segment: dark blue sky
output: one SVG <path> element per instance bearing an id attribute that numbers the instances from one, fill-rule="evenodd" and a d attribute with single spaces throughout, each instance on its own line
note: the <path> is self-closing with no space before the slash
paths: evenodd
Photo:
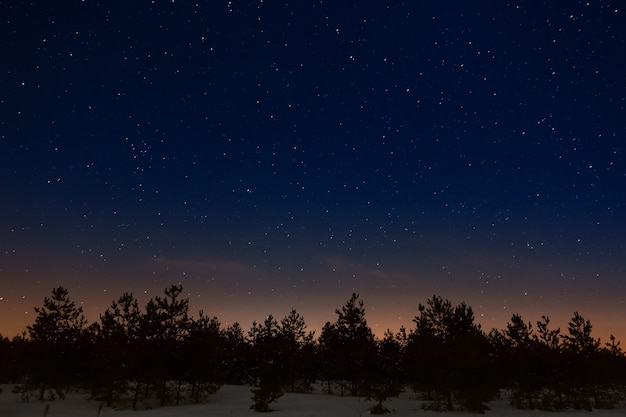
<path id="1" fill-rule="evenodd" d="M 362 294 L 373 320 L 382 327 L 410 326 L 418 304 L 436 292 L 456 302 L 465 300 L 479 312 L 485 327 L 502 326 L 514 311 L 533 321 L 546 314 L 568 319 L 575 309 L 617 334 L 626 334 L 620 319 L 626 315 L 624 269 L 626 229 L 625 100 L 626 23 L 619 2 L 405 2 L 155 1 L 126 2 L 13 2 L 1 4 L 0 123 L 0 300 L 0 333 L 7 334 L 31 321 L 32 310 L 54 286 L 64 285 L 83 302 L 92 320 L 125 290 L 154 295 L 173 282 L 182 282 L 196 308 L 245 325 L 270 313 L 280 316 L 295 306 L 315 327 L 327 320 L 354 290 Z"/>

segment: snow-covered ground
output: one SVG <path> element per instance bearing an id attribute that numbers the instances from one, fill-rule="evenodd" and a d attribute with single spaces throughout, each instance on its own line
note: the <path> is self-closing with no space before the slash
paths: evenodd
<path id="1" fill-rule="evenodd" d="M 49 402 L 30 401 L 26 403 L 18 401 L 18 397 L 11 392 L 12 386 L 3 384 L 0 396 L 0 417 L 70 417 L 110 416 L 121 417 L 177 417 L 181 416 L 224 417 L 252 416 L 283 417 L 356 417 L 369 414 L 368 409 L 373 403 L 360 398 L 332 396 L 317 394 L 286 394 L 271 405 L 275 411 L 268 414 L 255 412 L 249 409 L 252 403 L 250 387 L 240 386 L 223 386 L 218 393 L 211 397 L 211 402 L 204 404 L 157 408 L 145 411 L 115 410 L 104 407 L 100 410 L 100 404 L 96 402 L 88 402 L 82 394 L 71 394 L 66 399 Z M 386 403 L 386 407 L 393 410 L 391 417 L 399 417 L 421 415 L 435 417 L 459 417 L 476 416 L 476 414 L 462 412 L 444 413 L 421 410 L 422 401 L 416 400 L 413 392 L 405 392 L 398 398 Z M 509 406 L 507 400 L 503 399 L 489 403 L 491 411 L 487 411 L 486 416 L 513 417 L 541 416 L 548 417 L 568 417 L 590 415 L 585 411 L 546 412 L 522 410 L 515 410 Z M 594 410 L 591 415 L 602 417 L 626 416 L 626 408 L 611 410 Z"/>

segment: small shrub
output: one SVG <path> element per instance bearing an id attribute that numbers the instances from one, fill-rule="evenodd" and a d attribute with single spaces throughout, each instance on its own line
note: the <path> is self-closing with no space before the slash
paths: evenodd
<path id="1" fill-rule="evenodd" d="M 267 412 L 271 411 L 270 404 L 275 401 L 283 395 L 283 388 L 279 378 L 270 371 L 263 372 L 258 381 L 258 387 L 251 390 L 253 394 L 252 401 L 253 399 L 253 404 L 250 408 L 257 412 Z"/>

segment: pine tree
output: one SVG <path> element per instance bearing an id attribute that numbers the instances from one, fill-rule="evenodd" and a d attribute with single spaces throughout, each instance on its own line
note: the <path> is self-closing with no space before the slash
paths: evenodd
<path id="1" fill-rule="evenodd" d="M 283 384 L 281 379 L 269 366 L 264 368 L 261 368 L 257 374 L 257 381 L 256 388 L 252 389 L 253 397 L 252 396 L 253 404 L 250 408 L 258 412 L 267 412 L 271 411 L 270 404 L 274 402 L 283 395 Z"/>
<path id="2" fill-rule="evenodd" d="M 125 399 L 130 388 L 130 380 L 135 381 L 135 393 L 139 388 L 139 364 L 144 353 L 140 346 L 139 334 L 142 315 L 137 299 L 130 293 L 125 293 L 116 301 L 112 302 L 111 306 L 100 316 L 100 322 L 96 329 L 95 352 L 92 373 L 92 398 L 102 400 L 110 407 L 115 403 L 122 403 Z M 136 406 L 135 401 L 132 408 Z"/>
<path id="3" fill-rule="evenodd" d="M 533 332 L 531 323 L 526 324 L 519 314 L 512 314 L 511 322 L 507 323 L 507 327 L 504 333 L 512 349 L 517 350 L 521 349 L 525 350 L 530 349 Z"/>
<path id="4" fill-rule="evenodd" d="M 541 321 L 537 321 L 537 332 L 534 336 L 534 340 L 539 343 L 539 345 L 544 347 L 552 351 L 557 352 L 560 350 L 560 328 L 554 329 L 549 329 L 550 320 L 548 316 L 543 315 Z"/>
<path id="5" fill-rule="evenodd" d="M 326 391 L 328 395 L 332 394 L 332 383 L 340 379 L 343 375 L 343 371 L 340 370 L 340 366 L 341 360 L 337 354 L 341 346 L 338 333 L 334 325 L 327 321 L 322 328 L 320 336 L 318 339 L 318 359 L 320 376 L 325 382 L 327 387 Z"/>
<path id="6" fill-rule="evenodd" d="M 85 376 L 84 367 L 86 360 L 87 342 L 84 337 L 87 323 L 83 313 L 83 309 L 70 299 L 68 290 L 60 286 L 52 290 L 52 296 L 44 298 L 43 306 L 34 309 L 37 314 L 34 324 L 27 327 L 30 338 L 29 344 L 31 360 L 28 371 L 29 380 L 21 389 L 27 392 L 36 388 L 39 392 L 39 399 L 43 400 L 47 391 L 50 398 L 58 397 L 63 398 L 66 390 L 70 385 L 80 383 Z"/>
<path id="7" fill-rule="evenodd" d="M 37 342 L 45 342 L 58 345 L 66 345 L 78 342 L 86 326 L 87 322 L 84 316 L 82 307 L 77 307 L 75 302 L 70 299 L 68 290 L 61 286 L 52 290 L 52 297 L 44 297 L 44 303 L 43 307 L 35 307 L 34 309 L 37 314 L 34 324 L 27 327 L 31 340 Z"/>
<path id="8" fill-rule="evenodd" d="M 610 341 L 605 343 L 605 350 L 606 350 L 612 355 L 619 357 L 623 356 L 623 352 L 621 346 L 620 347 L 621 342 L 616 340 L 615 336 L 612 333 L 609 338 Z"/>
<path id="9" fill-rule="evenodd" d="M 188 313 L 189 311 L 189 300 L 186 298 L 181 298 L 183 288 L 182 285 L 172 285 L 171 287 L 164 290 L 165 297 L 156 297 L 156 301 L 159 311 L 164 332 L 163 337 L 163 346 L 166 352 L 163 358 L 165 362 L 163 367 L 164 373 L 162 380 L 162 387 L 159 394 L 162 407 L 169 400 L 168 383 L 170 379 L 176 380 L 177 386 L 175 396 L 175 404 L 177 405 L 182 398 L 181 391 L 182 384 L 185 379 L 184 369 L 182 366 L 182 357 L 184 341 L 188 334 L 190 321 Z"/>
<path id="10" fill-rule="evenodd" d="M 374 360 L 368 364 L 368 377 L 365 382 L 367 399 L 376 401 L 376 404 L 369 409 L 372 414 L 383 414 L 390 411 L 383 404 L 392 397 L 396 397 L 403 391 L 403 385 L 401 380 L 402 344 L 402 331 L 398 336 L 394 335 L 391 331 L 387 330 L 382 340 L 377 341 L 377 354 Z"/>
<path id="11" fill-rule="evenodd" d="M 284 341 L 281 335 L 280 328 L 275 318 L 270 314 L 262 324 L 255 321 L 248 333 L 248 340 L 251 346 L 254 361 L 254 365 L 250 371 L 254 381 L 256 388 L 252 389 L 254 402 L 250 409 L 260 412 L 265 412 L 270 411 L 269 405 L 274 401 L 283 395 L 286 373 L 284 365 L 281 356 L 281 352 Z"/>
<path id="12" fill-rule="evenodd" d="M 358 395 L 363 388 L 363 384 L 366 380 L 368 375 L 368 365 L 376 356 L 376 348 L 375 339 L 371 329 L 368 325 L 365 316 L 364 301 L 359 299 L 359 294 L 353 293 L 351 297 L 342 308 L 335 311 L 337 319 L 331 329 L 336 333 L 334 340 L 337 346 L 334 346 L 340 378 L 349 382 L 351 395 Z"/>
<path id="13" fill-rule="evenodd" d="M 578 312 L 575 312 L 573 317 L 568 325 L 568 335 L 563 335 L 564 345 L 566 349 L 572 352 L 586 356 L 589 356 L 597 352 L 600 346 L 600 340 L 596 339 L 591 336 L 592 326 L 589 320 L 585 320 Z"/>
<path id="14" fill-rule="evenodd" d="M 561 343 L 561 332 L 560 328 L 554 329 L 550 328 L 550 318 L 544 314 L 540 321 L 536 322 L 537 326 L 537 330 L 533 337 L 535 350 L 534 354 L 535 384 L 542 389 L 543 394 L 536 408 L 540 408 L 548 411 L 561 410 L 565 408 L 566 404 L 564 396 L 564 391 L 568 382 L 566 371 L 569 366 L 562 353 L 563 347 Z"/>
<path id="15" fill-rule="evenodd" d="M 314 332 L 307 330 L 307 326 L 303 317 L 293 308 L 289 314 L 282 319 L 280 323 L 280 338 L 281 342 L 280 351 L 280 356 L 285 372 L 285 382 L 291 392 L 302 391 L 309 391 L 311 388 L 310 382 L 315 376 L 312 368 L 314 359 Z M 299 382 L 300 386 L 296 387 Z"/>
<path id="16" fill-rule="evenodd" d="M 191 387 L 191 397 L 195 403 L 205 400 L 210 395 L 214 394 L 220 387 L 224 378 L 223 374 L 224 344 L 221 332 L 219 320 L 215 317 L 206 316 L 201 309 L 198 319 L 190 319 L 189 331 L 184 343 L 181 367 L 185 368 L 185 375 Z"/>
<path id="17" fill-rule="evenodd" d="M 273 367 L 276 374 L 283 374 L 279 368 L 282 366 L 279 352 L 282 342 L 280 338 L 280 328 L 275 318 L 271 314 L 261 323 L 253 322 L 251 329 L 249 330 L 247 339 L 253 351 L 254 364 L 253 369 L 269 367 Z"/>
<path id="18" fill-rule="evenodd" d="M 504 332 L 505 342 L 508 346 L 510 362 L 508 364 L 508 370 L 512 380 L 512 384 L 510 396 L 511 404 L 518 408 L 533 409 L 539 406 L 539 395 L 541 388 L 537 375 L 539 364 L 535 356 L 536 350 L 536 336 L 532 329 L 532 325 L 530 322 L 526 323 L 519 314 L 513 314 L 510 322 L 508 323 Z"/>
<path id="19" fill-rule="evenodd" d="M 596 402 L 600 402 L 598 386 L 601 382 L 598 372 L 598 358 L 601 344 L 599 339 L 595 339 L 592 335 L 592 326 L 590 321 L 585 319 L 576 311 L 568 324 L 568 334 L 563 336 L 564 354 L 568 362 L 568 366 L 563 368 L 566 382 L 565 391 L 567 405 L 576 409 L 582 409 L 591 410 L 590 397 L 596 397 Z"/>
<path id="20" fill-rule="evenodd" d="M 223 377 L 225 383 L 234 384 L 241 384 L 249 382 L 249 369 L 251 364 L 250 359 L 250 348 L 245 339 L 244 331 L 237 321 L 222 331 L 222 339 L 224 344 L 223 353 L 223 360 L 224 372 Z"/>
<path id="21" fill-rule="evenodd" d="M 410 333 L 407 348 L 407 366 L 413 376 L 412 381 L 414 389 L 424 391 L 431 402 L 426 404 L 426 408 L 438 410 L 454 410 L 456 405 L 472 411 L 483 412 L 486 408 L 485 402 L 493 397 L 496 391 L 491 380 L 492 376 L 485 372 L 490 367 L 489 343 L 479 325 L 475 323 L 472 309 L 464 303 L 454 307 L 450 301 L 435 295 L 424 305 L 419 305 L 419 315 L 415 316 L 416 329 Z"/>
<path id="22" fill-rule="evenodd" d="M 147 343 L 147 350 L 144 360 L 148 360 L 143 368 L 145 381 L 151 381 L 156 385 L 157 393 L 161 406 L 172 401 L 178 403 L 181 399 L 182 382 L 185 378 L 181 364 L 181 358 L 184 341 L 187 335 L 190 321 L 188 313 L 189 309 L 189 299 L 181 297 L 183 287 L 179 285 L 173 285 L 164 290 L 164 297 L 157 296 L 146 304 L 145 313 L 140 327 L 142 335 Z M 167 384 L 173 380 L 177 381 L 177 389 L 173 396 Z M 159 366 L 146 366 L 150 359 Z"/>

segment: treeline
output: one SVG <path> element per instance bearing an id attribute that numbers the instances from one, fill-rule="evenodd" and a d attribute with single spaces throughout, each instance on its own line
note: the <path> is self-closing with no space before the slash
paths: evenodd
<path id="1" fill-rule="evenodd" d="M 252 409 L 269 412 L 271 402 L 286 392 L 309 392 L 319 383 L 328 394 L 364 396 L 375 401 L 371 412 L 385 413 L 384 402 L 410 387 L 426 401 L 423 407 L 434 410 L 467 410 L 481 412 L 487 409 L 486 403 L 505 392 L 514 407 L 547 410 L 612 408 L 625 399 L 626 359 L 617 341 L 613 337 L 603 345 L 591 335 L 592 324 L 575 312 L 565 332 L 551 327 L 546 315 L 535 326 L 514 314 L 505 329 L 486 332 L 475 321 L 472 308 L 463 303 L 455 306 L 438 295 L 419 305 L 412 330 L 401 328 L 397 334 L 387 331 L 382 338 L 376 338 L 367 323 L 363 301 L 355 293 L 336 313 L 336 321 L 326 323 L 318 337 L 308 329 L 303 317 L 294 310 L 280 320 L 271 315 L 261 322 L 255 322 L 247 332 L 237 323 L 224 328 L 217 318 L 200 313 L 197 318 L 189 315 L 189 300 L 182 296 L 182 286 L 173 285 L 142 307 L 131 293 L 125 293 L 102 314 L 98 322 L 88 324 L 80 307 L 70 299 L 68 290 L 58 286 L 36 311 L 35 321 L 23 334 L 12 339 L 0 338 L 0 382 L 13 383 L 24 400 L 63 398 L 71 389 L 88 392 L 89 398 L 107 406 L 136 408 L 204 402 L 224 384 L 248 384 L 253 386 Z"/>

